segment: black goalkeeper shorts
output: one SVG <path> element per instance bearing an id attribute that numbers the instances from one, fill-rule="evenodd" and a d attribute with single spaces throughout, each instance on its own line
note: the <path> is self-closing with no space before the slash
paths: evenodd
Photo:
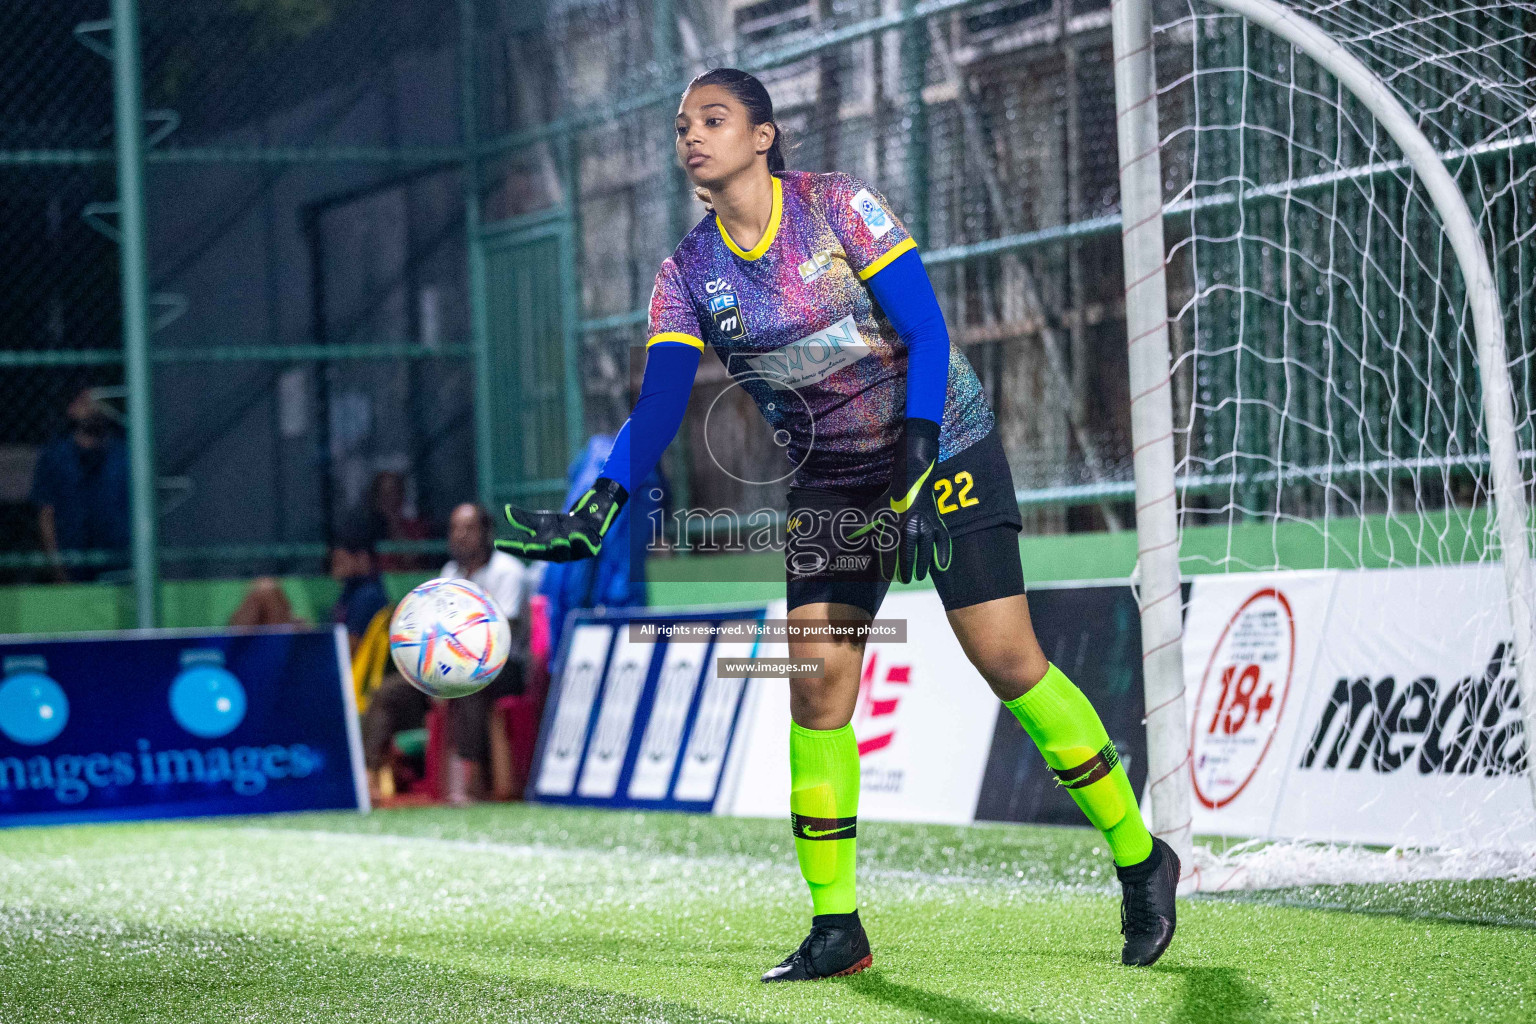
<path id="1" fill-rule="evenodd" d="M 947 611 L 1025 592 L 1017 536 L 1022 527 L 1010 471 L 996 426 L 984 438 L 936 466 L 933 485 L 936 505 L 951 535 L 953 554 L 948 570 L 929 573 Z M 789 529 L 785 551 L 787 608 L 823 602 L 853 605 L 875 616 L 891 583 L 882 579 L 870 536 L 848 542 L 849 525 L 863 521 L 853 514 L 870 506 L 885 490 L 884 484 L 858 488 L 791 487 L 788 493 Z"/>

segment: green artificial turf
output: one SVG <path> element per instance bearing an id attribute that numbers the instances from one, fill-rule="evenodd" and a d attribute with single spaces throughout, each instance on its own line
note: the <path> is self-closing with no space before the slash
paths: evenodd
<path id="1" fill-rule="evenodd" d="M 810 913 L 785 823 L 496 805 L 491 807 L 0 831 L 0 1022 L 65 1021 L 666 1022 L 960 1021 L 977 1022 L 1536 1021 L 1536 884 L 1489 882 L 1311 888 L 1181 903 L 1179 936 L 1157 967 L 1138 971 L 1118 966 L 1117 902 L 1112 866 L 1095 832 L 999 825 L 958 828 L 860 823 L 861 907 L 875 948 L 875 968 L 856 977 L 811 984 L 764 986 L 755 979 L 801 939 Z"/>

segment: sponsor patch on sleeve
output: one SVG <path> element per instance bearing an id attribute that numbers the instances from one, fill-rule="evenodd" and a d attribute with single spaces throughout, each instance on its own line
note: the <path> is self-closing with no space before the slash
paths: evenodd
<path id="1" fill-rule="evenodd" d="M 864 188 L 859 190 L 850 200 L 850 205 L 863 221 L 873 238 L 878 240 L 890 232 L 895 226 L 894 221 L 890 215 L 868 189 Z"/>

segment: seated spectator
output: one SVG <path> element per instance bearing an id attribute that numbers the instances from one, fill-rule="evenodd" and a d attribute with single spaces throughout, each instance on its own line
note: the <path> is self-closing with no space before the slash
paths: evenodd
<path id="1" fill-rule="evenodd" d="M 44 551 L 50 556 L 52 577 L 58 582 L 94 580 L 104 572 L 126 566 L 130 535 L 127 450 L 110 411 L 87 387 L 76 394 L 66 408 L 70 432 L 43 447 L 35 466 L 31 499 L 38 510 L 38 529 Z M 107 565 L 65 565 L 60 556 L 61 551 L 110 551 L 114 556 Z"/>
<path id="2" fill-rule="evenodd" d="M 228 625 L 232 627 L 250 627 L 299 624 L 301 620 L 296 616 L 279 580 L 273 577 L 262 576 L 252 580 L 241 603 L 229 618 Z"/>
<path id="3" fill-rule="evenodd" d="M 347 626 L 350 651 L 355 657 L 361 643 L 381 611 L 391 608 L 377 569 L 373 535 L 365 520 L 357 517 L 338 532 L 328 557 L 332 577 L 343 585 L 332 611 L 332 620 Z M 274 577 L 265 576 L 252 579 L 240 604 L 228 619 L 231 627 L 249 627 L 302 624 L 306 621 L 295 614 L 280 581 Z"/>
<path id="4" fill-rule="evenodd" d="M 332 613 L 332 621 L 346 625 L 350 650 L 354 653 L 376 615 L 390 605 L 381 578 L 375 550 L 375 536 L 367 520 L 362 517 L 353 517 L 336 533 L 330 551 L 330 575 L 341 584 L 341 591 Z"/>
<path id="5" fill-rule="evenodd" d="M 475 693 L 447 702 L 449 728 L 458 761 L 450 776 L 449 801 L 460 802 L 485 796 L 489 776 L 491 711 L 497 698 L 522 692 L 527 645 L 526 608 L 529 589 L 525 565 L 506 552 L 494 549 L 494 523 L 488 511 L 478 504 L 464 503 L 455 508 L 450 518 L 448 536 L 450 559 L 441 570 L 442 577 L 468 579 L 484 589 L 509 623 L 513 644 L 506 667 L 490 684 Z"/>
<path id="6" fill-rule="evenodd" d="M 422 727 L 429 706 L 427 696 L 408 683 L 395 669 L 388 653 L 388 627 L 393 608 L 381 582 L 371 519 L 367 515 L 354 517 L 338 532 L 331 550 L 331 575 L 343 585 L 331 619 L 346 626 L 349 642 L 367 773 L 374 800 L 380 799 L 389 787 L 381 786 L 381 774 L 389 762 L 392 741 L 395 733 Z"/>
<path id="7" fill-rule="evenodd" d="M 432 533 L 426 519 L 418 515 L 408 515 L 406 511 L 406 478 L 401 472 L 387 470 L 376 473 L 370 487 L 369 506 L 370 524 L 377 539 L 391 541 L 419 541 L 429 539 Z M 379 569 L 383 572 L 407 572 L 425 569 L 429 563 L 425 557 L 417 554 L 385 553 L 378 556 Z"/>
<path id="8" fill-rule="evenodd" d="M 525 567 L 517 559 L 493 548 L 493 522 L 487 510 L 471 502 L 456 507 L 450 519 L 448 540 L 451 559 L 441 569 L 441 577 L 469 579 L 485 589 L 509 623 L 513 640 L 508 663 L 498 678 L 476 693 L 444 702 L 457 761 L 450 767 L 448 798 L 454 803 L 485 795 L 488 774 L 490 713 L 496 698 L 521 691 L 526 635 L 524 610 L 526 605 Z M 395 734 L 421 727 L 431 703 L 429 698 L 389 667 L 377 689 L 368 695 L 362 721 L 365 762 L 375 800 L 387 794 L 390 788 L 383 777 L 389 758 Z"/>

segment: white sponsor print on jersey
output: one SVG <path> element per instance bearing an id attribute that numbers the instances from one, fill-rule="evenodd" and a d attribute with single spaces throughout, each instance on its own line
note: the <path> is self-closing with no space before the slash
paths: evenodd
<path id="1" fill-rule="evenodd" d="M 810 283 L 826 273 L 832 267 L 832 255 L 830 251 L 822 251 L 814 254 L 811 258 L 799 265 L 799 273 L 803 282 Z"/>
<path id="2" fill-rule="evenodd" d="M 775 390 L 790 390 L 820 381 L 841 369 L 869 355 L 871 350 L 859 334 L 854 318 L 850 315 L 825 329 L 769 352 L 745 360 L 752 370 L 764 378 Z"/>
<path id="3" fill-rule="evenodd" d="M 880 203 L 868 189 L 861 189 L 850 199 L 850 206 L 861 218 L 874 239 L 880 239 L 894 229 L 895 222 Z"/>
<path id="4" fill-rule="evenodd" d="M 727 338 L 739 341 L 746 337 L 747 331 L 741 311 L 738 298 L 731 283 L 723 278 L 716 278 L 704 284 L 707 296 L 706 305 L 717 330 Z"/>

